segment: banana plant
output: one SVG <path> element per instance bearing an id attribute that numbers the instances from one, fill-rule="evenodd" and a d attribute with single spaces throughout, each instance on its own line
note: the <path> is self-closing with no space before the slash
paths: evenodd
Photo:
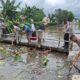
<path id="1" fill-rule="evenodd" d="M 21 2 L 17 3 L 19 4 L 15 4 L 16 2 L 16 0 L 0 0 L 1 5 L 0 8 L 2 8 L 2 13 L 5 20 L 10 19 L 8 20 L 13 20 L 11 19 L 15 18 L 16 13 L 18 8 L 20 8 L 20 6 Z"/>

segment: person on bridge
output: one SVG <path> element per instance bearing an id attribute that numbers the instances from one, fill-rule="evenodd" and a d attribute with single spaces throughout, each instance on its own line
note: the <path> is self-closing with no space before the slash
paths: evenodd
<path id="1" fill-rule="evenodd" d="M 75 35 L 71 35 L 70 38 L 70 40 L 76 43 L 79 47 L 79 51 L 77 55 L 76 55 L 72 61 L 72 65 L 75 65 L 75 63 L 78 62 L 76 61 L 80 59 L 80 38 L 79 38 Z"/>
<path id="2" fill-rule="evenodd" d="M 35 20 L 31 19 L 31 31 L 34 32 L 36 31 L 35 24 L 34 26 L 34 21 Z"/>
<path id="3" fill-rule="evenodd" d="M 39 27 L 38 34 L 38 47 L 42 46 L 41 45 L 41 42 L 44 41 L 44 36 L 45 30 L 45 26 L 43 22 L 42 21 Z"/>
<path id="4" fill-rule="evenodd" d="M 63 45 L 64 49 L 68 49 L 69 47 L 69 32 L 70 26 L 69 25 L 69 21 L 65 20 L 64 21 L 64 34 L 65 32 L 64 37 L 64 47 Z"/>
<path id="5" fill-rule="evenodd" d="M 13 26 L 13 31 L 15 34 L 15 40 L 17 44 L 20 42 L 20 37 L 21 39 L 20 33 L 19 35 L 20 29 L 18 23 L 14 23 Z"/>
<path id="6" fill-rule="evenodd" d="M 31 19 L 31 38 L 29 39 L 33 40 L 36 40 L 36 30 L 33 19 Z"/>
<path id="7" fill-rule="evenodd" d="M 27 37 L 28 42 L 30 45 L 31 41 L 30 39 L 31 33 L 31 29 L 29 24 L 27 23 L 26 23 L 23 28 L 23 32 L 25 32 Z"/>
<path id="8" fill-rule="evenodd" d="M 16 32 L 17 30 L 21 30 L 20 29 L 18 25 L 18 23 L 14 23 L 13 26 L 13 31 Z"/>

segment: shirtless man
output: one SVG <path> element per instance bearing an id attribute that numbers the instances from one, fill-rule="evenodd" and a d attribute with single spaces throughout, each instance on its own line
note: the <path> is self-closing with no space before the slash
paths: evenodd
<path id="1" fill-rule="evenodd" d="M 77 55 L 76 55 L 72 61 L 72 65 L 75 65 L 76 61 L 80 59 L 80 37 L 78 38 L 77 36 L 73 35 L 71 35 L 70 40 L 76 43 L 79 47 L 79 51 Z"/>

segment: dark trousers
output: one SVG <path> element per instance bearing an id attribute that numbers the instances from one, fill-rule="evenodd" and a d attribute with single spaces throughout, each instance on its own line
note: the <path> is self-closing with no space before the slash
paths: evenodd
<path id="1" fill-rule="evenodd" d="M 32 35 L 32 37 L 36 37 L 36 32 L 33 32 Z"/>
<path id="2" fill-rule="evenodd" d="M 2 29 L 3 33 L 3 37 L 6 37 L 6 35 L 4 35 L 8 33 L 7 28 L 4 28 Z"/>
<path id="3" fill-rule="evenodd" d="M 69 33 L 65 33 L 64 36 L 64 48 L 68 49 L 69 47 Z"/>

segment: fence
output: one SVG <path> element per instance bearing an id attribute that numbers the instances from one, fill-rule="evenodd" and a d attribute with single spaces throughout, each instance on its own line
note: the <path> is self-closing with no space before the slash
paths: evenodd
<path id="1" fill-rule="evenodd" d="M 64 33 L 60 31 L 50 31 L 50 33 L 54 33 L 58 34 L 58 39 L 54 40 L 55 39 L 49 39 L 49 38 L 45 40 L 51 40 L 49 41 L 53 40 L 53 42 L 57 42 L 58 46 L 56 47 L 60 47 L 61 46 L 60 43 L 62 42 L 63 43 L 65 41 L 65 42 L 69 42 L 69 50 L 68 51 L 72 49 L 72 42 L 69 40 L 70 41 L 62 40 L 61 39 L 61 35 Z M 17 45 L 21 40 L 21 35 L 19 31 L 17 31 L 15 35 L 14 33 L 8 34 L 2 34 L 2 30 L 0 28 L 0 36 L 4 35 L 12 37 L 14 37 L 16 40 Z M 36 33 L 37 31 L 37 37 L 40 37 L 42 40 L 42 32 L 37 30 Z M 80 33 L 76 32 L 67 32 L 70 34 L 74 34 L 72 33 L 76 34 L 80 34 Z M 13 42 L 15 40 L 12 40 L 12 44 Z M 42 42 L 43 41 L 39 42 L 42 43 Z M 0 38 L 1 40 L 1 36 Z M 44 34 L 44 36 L 45 36 L 45 35 Z M 16 37 L 15 38 L 15 36 L 16 36 Z"/>

